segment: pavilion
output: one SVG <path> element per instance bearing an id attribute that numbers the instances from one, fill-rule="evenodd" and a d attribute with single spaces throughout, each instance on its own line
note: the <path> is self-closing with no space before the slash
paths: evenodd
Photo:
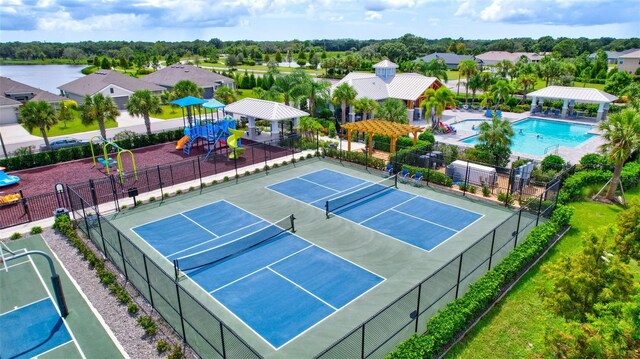
<path id="1" fill-rule="evenodd" d="M 568 112 L 572 112 L 576 102 L 581 103 L 595 103 L 599 104 L 596 119 L 598 121 L 605 119 L 609 109 L 609 103 L 618 100 L 616 96 L 610 94 L 600 90 L 592 88 L 586 88 L 559 86 L 549 86 L 542 89 L 528 93 L 532 98 L 531 108 L 534 109 L 545 99 L 554 100 L 564 100 L 561 114 L 561 118 L 566 118 Z"/>
<path id="2" fill-rule="evenodd" d="M 347 130 L 348 151 L 351 151 L 351 134 L 354 130 L 368 134 L 368 152 L 372 154 L 372 139 L 375 134 L 387 136 L 391 138 L 390 148 L 390 152 L 394 153 L 396 149 L 396 142 L 398 137 L 412 133 L 413 135 L 413 144 L 416 145 L 419 132 L 422 132 L 422 128 L 417 126 L 373 119 L 356 122 L 352 122 L 342 125 L 342 128 Z"/>
<path id="3" fill-rule="evenodd" d="M 223 108 L 226 114 L 243 116 L 248 119 L 249 127 L 249 139 L 255 139 L 255 119 L 261 119 L 271 122 L 271 133 L 277 133 L 279 124 L 284 121 L 293 120 L 293 127 L 297 126 L 299 118 L 305 116 L 310 116 L 307 112 L 276 102 L 250 98 L 246 98 L 227 105 Z"/>

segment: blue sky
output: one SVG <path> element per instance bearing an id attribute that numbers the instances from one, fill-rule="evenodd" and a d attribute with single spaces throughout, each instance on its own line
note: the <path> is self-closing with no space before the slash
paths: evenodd
<path id="1" fill-rule="evenodd" d="M 251 39 L 256 40 L 275 40 L 339 38 L 374 39 L 395 38 L 407 33 L 432 39 L 445 37 L 475 39 L 488 39 L 522 37 L 537 38 L 548 35 L 555 37 L 613 37 L 624 38 L 640 36 L 640 0 L 369 0 L 361 1 L 339 0 L 109 0 L 0 0 L 0 41 L 32 41 L 69 42 L 87 40 L 119 40 L 170 41 L 219 38 L 223 40 Z"/>

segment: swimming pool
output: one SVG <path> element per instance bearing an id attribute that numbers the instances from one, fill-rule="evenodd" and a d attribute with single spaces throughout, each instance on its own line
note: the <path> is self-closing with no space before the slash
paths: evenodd
<path id="1" fill-rule="evenodd" d="M 512 139 L 511 151 L 517 153 L 535 155 L 545 155 L 545 151 L 552 152 L 556 146 L 575 148 L 595 135 L 587 133 L 594 126 L 534 118 L 526 118 L 526 119 L 513 123 L 514 136 Z M 478 135 L 474 135 L 461 141 L 470 144 L 476 144 Z"/>
<path id="2" fill-rule="evenodd" d="M 488 121 L 485 119 L 470 119 L 468 120 L 464 120 L 456 123 L 450 124 L 458 131 L 477 131 L 478 126 L 482 123 Z"/>

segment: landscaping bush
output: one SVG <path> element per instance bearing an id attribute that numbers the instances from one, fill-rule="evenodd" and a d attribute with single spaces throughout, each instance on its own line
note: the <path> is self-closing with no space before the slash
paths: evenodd
<path id="1" fill-rule="evenodd" d="M 151 316 L 141 316 L 137 318 L 137 321 L 141 327 L 145 330 L 146 334 L 150 337 L 154 336 L 157 332 L 158 328 L 156 323 Z"/>
<path id="2" fill-rule="evenodd" d="M 385 166 L 385 161 L 376 157 L 368 156 L 361 152 L 355 151 L 341 151 L 337 149 L 331 148 L 323 148 L 324 156 L 335 158 L 341 158 L 346 160 L 352 162 L 374 168 L 379 169 L 383 169 Z"/>
<path id="3" fill-rule="evenodd" d="M 422 141 L 426 141 L 431 143 L 435 143 L 435 138 L 433 134 L 428 130 L 423 131 L 418 137 L 418 140 Z"/>
<path id="4" fill-rule="evenodd" d="M 541 168 L 543 172 L 551 170 L 553 170 L 557 172 L 561 171 L 564 167 L 565 161 L 560 156 L 556 155 L 548 155 L 542 160 L 541 164 Z"/>
<path id="5" fill-rule="evenodd" d="M 558 206 L 549 221 L 533 229 L 524 241 L 496 266 L 468 288 L 468 291 L 461 297 L 448 304 L 428 321 L 426 334 L 420 336 L 415 335 L 398 345 L 395 351 L 386 356 L 391 359 L 410 358 L 429 358 L 437 356 L 447 344 L 451 342 L 458 334 L 472 323 L 500 294 L 502 289 L 513 280 L 538 256 L 545 250 L 560 230 L 568 224 L 573 212 L 571 207 Z"/>
<path id="6" fill-rule="evenodd" d="M 596 184 L 603 184 L 611 178 L 612 174 L 611 172 L 602 170 L 592 170 L 590 171 L 580 171 L 567 178 L 564 182 L 561 190 L 558 196 L 558 201 L 563 204 L 583 198 L 583 190 L 585 186 Z"/>
<path id="7" fill-rule="evenodd" d="M 504 203 L 510 206 L 513 205 L 514 201 L 514 197 L 512 193 L 499 191 L 497 197 L 498 201 L 502 203 Z"/>
<path id="8" fill-rule="evenodd" d="M 640 178 L 640 163 L 636 162 L 630 162 L 625 164 L 621 172 L 621 177 L 620 177 L 624 190 L 630 189 L 636 187 Z"/>
<path id="9" fill-rule="evenodd" d="M 423 161 L 419 156 L 426 154 L 432 150 L 432 144 L 428 142 L 424 141 L 418 141 L 416 146 L 411 147 L 399 150 L 390 157 L 390 162 L 396 166 L 395 170 L 399 171 L 402 165 L 417 166 L 423 165 Z"/>
<path id="10" fill-rule="evenodd" d="M 490 188 L 484 185 L 482 187 L 482 193 L 484 197 L 489 197 L 491 193 L 491 192 Z"/>
<path id="11" fill-rule="evenodd" d="M 604 164 L 606 163 L 606 159 L 602 155 L 595 153 L 591 153 L 582 157 L 579 162 L 584 170 L 591 170 L 602 169 Z"/>
<path id="12" fill-rule="evenodd" d="M 21 238 L 23 236 L 18 232 L 16 232 L 14 233 L 10 236 L 11 241 L 12 240 L 16 240 Z"/>
<path id="13" fill-rule="evenodd" d="M 33 235 L 42 233 L 43 231 L 42 227 L 38 226 L 35 226 L 31 228 L 30 233 L 31 234 Z"/>
<path id="14" fill-rule="evenodd" d="M 171 345 L 165 340 L 164 339 L 160 339 L 156 344 L 156 350 L 161 354 L 171 349 Z"/>
<path id="15" fill-rule="evenodd" d="M 409 170 L 410 176 L 414 176 L 416 172 L 423 172 L 423 180 L 426 181 L 448 187 L 452 187 L 453 183 L 452 179 L 443 173 L 438 171 L 412 166 L 407 165 L 403 165 L 401 169 L 405 169 Z"/>

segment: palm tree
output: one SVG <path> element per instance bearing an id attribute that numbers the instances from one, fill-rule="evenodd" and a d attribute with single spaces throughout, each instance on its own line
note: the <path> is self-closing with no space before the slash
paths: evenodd
<path id="1" fill-rule="evenodd" d="M 491 122 L 484 122 L 479 125 L 479 133 L 478 140 L 481 146 L 485 148 L 494 158 L 494 165 L 504 165 L 505 160 L 507 161 L 510 154 L 511 138 L 514 134 L 514 133 L 511 123 L 506 119 L 504 119 L 494 116 Z"/>
<path id="2" fill-rule="evenodd" d="M 363 120 L 367 120 L 368 114 L 373 113 L 375 109 L 379 106 L 378 102 L 370 98 L 365 97 L 355 101 L 354 106 L 357 112 L 362 112 L 363 114 L 362 118 Z"/>
<path id="3" fill-rule="evenodd" d="M 328 98 L 330 93 L 329 89 L 331 85 L 328 81 L 324 80 L 317 81 L 311 78 L 309 75 L 305 74 L 306 75 L 305 79 L 297 86 L 296 93 L 307 98 L 308 98 L 309 109 L 312 117 L 315 113 L 315 107 L 317 100 L 323 100 Z"/>
<path id="4" fill-rule="evenodd" d="M 514 89 L 512 84 L 508 80 L 501 79 L 496 82 L 491 88 L 491 93 L 495 100 L 495 107 L 496 111 L 501 100 L 506 101 L 514 93 Z"/>
<path id="5" fill-rule="evenodd" d="M 291 98 L 295 96 L 296 87 L 298 83 L 294 74 L 288 74 L 284 75 L 282 74 L 275 78 L 275 82 L 272 88 L 283 95 L 285 105 L 289 106 Z"/>
<path id="6" fill-rule="evenodd" d="M 189 80 L 181 80 L 175 84 L 173 88 L 174 98 L 177 99 L 183 98 L 189 96 L 197 97 L 202 99 L 203 93 L 203 89 L 193 82 Z"/>
<path id="7" fill-rule="evenodd" d="M 147 134 L 151 136 L 150 114 L 162 114 L 162 109 L 159 97 L 154 95 L 148 90 L 138 90 L 131 95 L 126 105 L 126 108 L 129 113 L 134 116 L 139 116 L 143 117 Z"/>
<path id="8" fill-rule="evenodd" d="M 92 97 L 87 95 L 85 98 L 84 103 L 80 106 L 81 122 L 86 126 L 93 124 L 94 122 L 98 122 L 102 138 L 106 138 L 105 120 L 115 121 L 116 117 L 120 115 L 120 113 L 117 107 L 111 97 L 105 96 L 101 93 L 98 93 Z"/>
<path id="9" fill-rule="evenodd" d="M 341 122 L 343 125 L 346 121 L 346 111 L 347 105 L 351 105 L 354 101 L 357 95 L 357 91 L 353 87 L 347 83 L 342 83 L 335 88 L 332 95 L 332 101 L 337 104 L 339 103 L 341 106 Z"/>
<path id="10" fill-rule="evenodd" d="M 640 148 L 640 114 L 632 109 L 625 109 L 623 112 L 610 115 L 607 119 L 600 124 L 599 128 L 602 132 L 602 136 L 606 142 L 601 146 L 601 150 L 608 155 L 610 161 L 614 163 L 614 173 L 607 193 L 606 198 L 613 201 L 615 198 L 615 191 L 620 181 L 621 170 L 625 162 L 634 152 Z"/>
<path id="11" fill-rule="evenodd" d="M 29 101 L 22 106 L 21 105 L 19 122 L 31 133 L 35 127 L 39 129 L 45 142 L 45 146 L 50 149 L 49 141 L 46 132 L 54 125 L 58 122 L 55 109 L 48 103 L 44 101 Z"/>
<path id="12" fill-rule="evenodd" d="M 425 100 L 420 105 L 420 106 L 425 114 L 428 112 L 432 124 L 432 128 L 435 130 L 439 127 L 439 123 L 442 117 L 443 112 L 447 105 L 455 106 L 455 96 L 447 87 L 443 86 L 436 90 L 429 88 L 424 92 Z"/>
<path id="13" fill-rule="evenodd" d="M 420 60 L 417 65 L 418 72 L 426 76 L 435 77 L 442 80 L 446 83 L 448 80 L 447 67 L 445 63 L 441 60 L 437 59 L 432 59 L 431 61 L 427 62 Z"/>
<path id="14" fill-rule="evenodd" d="M 63 128 L 66 128 L 66 123 L 74 119 L 74 115 L 71 111 L 71 106 L 75 105 L 75 101 L 70 100 L 68 101 L 61 101 L 58 106 L 58 110 L 57 117 L 58 122 L 62 122 L 64 126 Z"/>
<path id="15" fill-rule="evenodd" d="M 376 118 L 382 120 L 387 121 L 408 124 L 407 109 L 405 104 L 402 100 L 390 98 L 381 103 L 374 111 Z"/>
<path id="16" fill-rule="evenodd" d="M 227 86 L 219 86 L 215 91 L 215 98 L 216 98 L 225 104 L 229 104 L 234 102 L 238 100 L 237 99 L 235 91 L 231 88 Z"/>
<path id="17" fill-rule="evenodd" d="M 517 83 L 522 86 L 522 90 L 523 98 L 522 102 L 526 102 L 527 98 L 528 89 L 534 87 L 537 81 L 537 77 L 534 74 L 530 73 L 528 74 L 522 74 L 517 77 Z"/>
<path id="18" fill-rule="evenodd" d="M 472 76 L 469 80 L 467 84 L 467 87 L 472 90 L 472 103 L 475 102 L 476 94 L 477 90 L 481 89 L 483 85 L 483 81 L 482 77 L 476 74 Z"/>
<path id="19" fill-rule="evenodd" d="M 313 137 L 314 133 L 323 129 L 322 124 L 312 117 L 305 116 L 300 118 L 299 123 L 299 129 L 302 133 L 304 137 L 310 138 Z"/>
<path id="20" fill-rule="evenodd" d="M 469 59 L 463 60 L 459 63 L 458 68 L 460 74 L 466 76 L 466 82 L 465 87 L 466 91 L 465 98 L 465 104 L 469 103 L 468 102 L 468 95 L 469 89 L 470 77 L 478 73 L 478 64 L 474 61 L 476 60 Z"/>

